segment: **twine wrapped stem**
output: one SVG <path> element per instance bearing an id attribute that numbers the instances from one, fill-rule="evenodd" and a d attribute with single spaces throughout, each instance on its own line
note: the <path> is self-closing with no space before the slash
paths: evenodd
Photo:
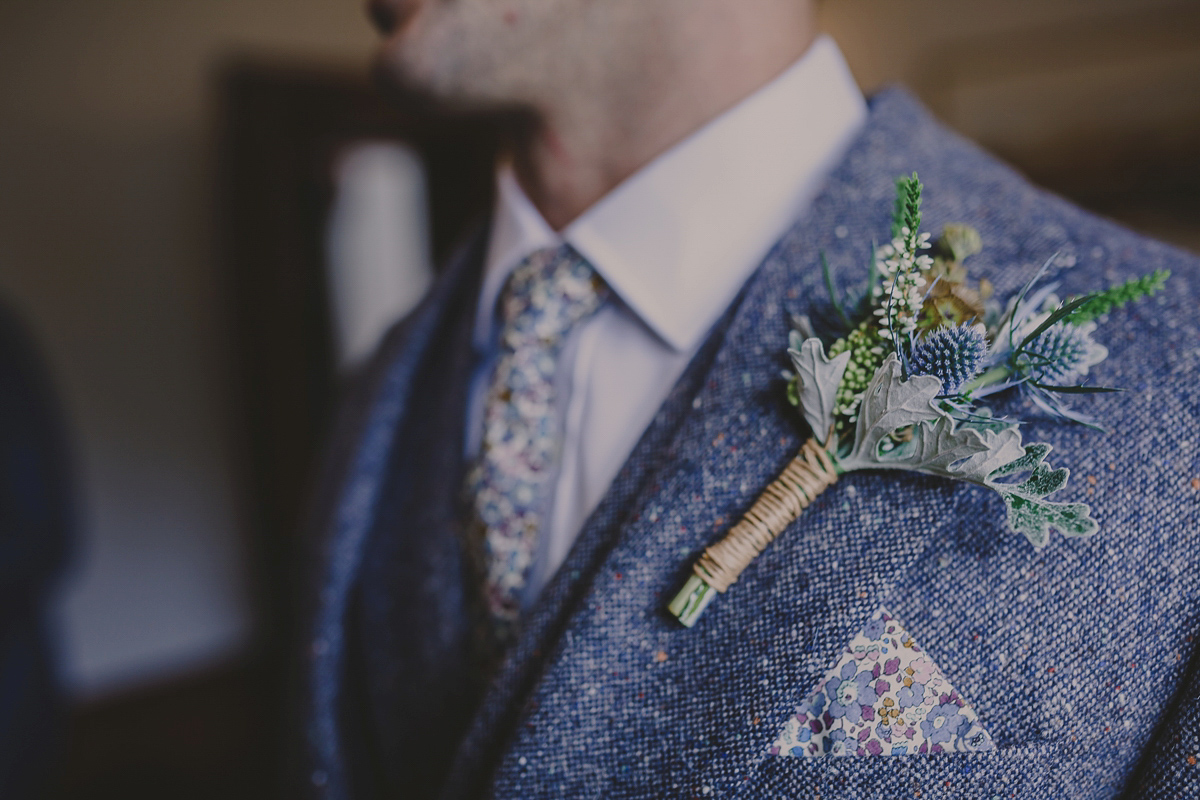
<path id="1" fill-rule="evenodd" d="M 718 592 L 723 592 L 735 582 L 745 568 L 821 493 L 837 481 L 838 469 L 833 457 L 814 438 L 810 438 L 783 471 L 762 493 L 738 523 L 720 541 L 706 549 L 693 568 L 694 574 L 668 607 L 684 625 L 691 627 Z"/>

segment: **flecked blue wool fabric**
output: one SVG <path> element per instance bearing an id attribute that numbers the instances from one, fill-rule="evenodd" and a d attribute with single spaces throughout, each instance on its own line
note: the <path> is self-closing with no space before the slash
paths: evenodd
<path id="1" fill-rule="evenodd" d="M 343 418 L 317 511 L 304 703 L 306 768 L 301 777 L 312 796 L 325 798 L 796 797 L 845 798 L 1200 798 L 1200 669 L 1194 639 L 1200 624 L 1200 467 L 1196 444 L 1200 434 L 1200 266 L 1196 258 L 1137 236 L 1043 192 L 932 120 L 904 91 L 874 97 L 866 128 L 805 216 L 768 256 L 669 397 L 529 617 L 520 639 L 486 687 L 474 685 L 468 620 L 473 602 L 458 543 L 458 484 L 471 311 L 483 243 L 478 238 L 459 256 L 421 309 L 392 335 Z M 872 243 L 887 232 L 896 176 L 915 170 L 925 184 L 927 230 L 962 221 L 978 228 L 986 246 L 971 268 L 1009 296 L 1051 255 L 1064 294 L 1079 293 L 1164 267 L 1174 271 L 1167 292 L 1112 314 L 1097 336 L 1111 351 L 1097 378 L 1128 393 L 1083 397 L 1076 404 L 1110 425 L 1109 434 L 1044 419 L 1026 425 L 1025 439 L 1052 443 L 1051 463 L 1073 471 L 1063 498 L 1089 501 L 1102 528 L 1094 538 L 1053 540 L 1040 552 L 1006 528 L 1002 503 L 992 492 L 927 476 L 854 473 L 823 494 L 688 631 L 662 611 L 702 549 L 726 529 L 794 454 L 808 432 L 784 396 L 788 318 L 822 303 L 820 253 L 847 285 L 860 279 Z M 971 704 L 996 746 L 987 752 L 892 757 L 780 758 L 767 752 L 788 719 L 879 607 L 888 608 Z"/>

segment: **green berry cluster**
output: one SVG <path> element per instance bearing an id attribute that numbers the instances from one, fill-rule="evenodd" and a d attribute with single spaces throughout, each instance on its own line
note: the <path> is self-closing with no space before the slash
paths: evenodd
<path id="1" fill-rule="evenodd" d="M 863 394 L 875 373 L 882 364 L 888 350 L 877 326 L 870 320 L 865 320 L 844 338 L 838 340 L 831 345 L 829 353 L 831 358 L 848 351 L 852 354 L 837 392 L 835 412 L 838 419 L 838 433 L 844 433 L 853 427 Z"/>

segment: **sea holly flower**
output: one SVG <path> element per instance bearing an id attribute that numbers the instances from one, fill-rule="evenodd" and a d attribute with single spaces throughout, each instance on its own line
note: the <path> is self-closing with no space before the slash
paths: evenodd
<path id="1" fill-rule="evenodd" d="M 1107 349 L 1092 338 L 1096 325 L 1093 321 L 1081 325 L 1059 322 L 1049 327 L 1029 343 L 1017 358 L 1018 369 L 1038 383 L 1062 386 L 1075 385 L 1094 366 L 1107 358 Z"/>
<path id="2" fill-rule="evenodd" d="M 940 379 L 943 394 L 956 395 L 962 386 L 979 373 L 988 349 L 985 327 L 977 324 L 941 328 L 928 335 L 913 345 L 910 361 L 911 374 L 932 376 Z"/>

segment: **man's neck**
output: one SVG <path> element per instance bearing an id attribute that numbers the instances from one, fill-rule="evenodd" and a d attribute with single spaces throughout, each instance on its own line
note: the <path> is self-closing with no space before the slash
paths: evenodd
<path id="1" fill-rule="evenodd" d="M 732 19 L 720 30 L 701 30 L 673 38 L 685 42 L 709 42 L 711 46 L 680 46 L 674 57 L 657 64 L 631 92 L 626 83 L 620 92 L 571 97 L 553 108 L 542 109 L 537 122 L 518 141 L 514 154 L 514 168 L 524 191 L 553 229 L 560 231 L 619 184 L 662 153 L 775 77 L 805 53 L 817 34 L 809 18 L 800 15 L 783 25 L 777 20 Z"/>

